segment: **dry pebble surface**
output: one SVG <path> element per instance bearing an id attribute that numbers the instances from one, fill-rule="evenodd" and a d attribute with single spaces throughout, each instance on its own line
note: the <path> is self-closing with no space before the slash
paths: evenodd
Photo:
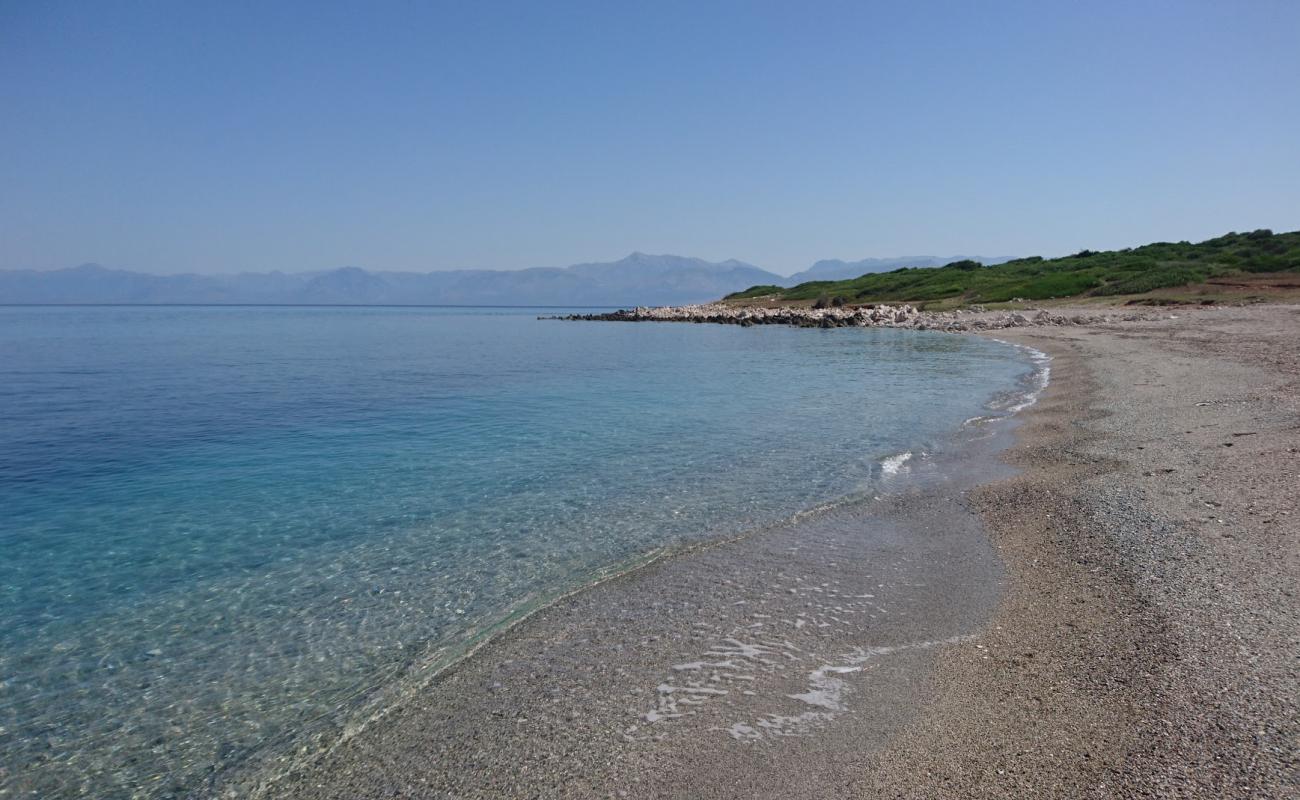
<path id="1" fill-rule="evenodd" d="M 978 492 L 977 503 L 1011 575 L 1010 588 L 979 650 L 961 645 L 944 652 L 937 671 L 936 700 L 873 764 L 862 797 L 1076 797 L 1275 798 L 1298 796 L 1300 616 L 1300 307 L 1269 306 L 1199 311 L 1136 325 L 1001 334 L 1053 354 L 1053 384 L 1029 418 L 1010 460 L 1024 468 L 1022 475 Z"/>

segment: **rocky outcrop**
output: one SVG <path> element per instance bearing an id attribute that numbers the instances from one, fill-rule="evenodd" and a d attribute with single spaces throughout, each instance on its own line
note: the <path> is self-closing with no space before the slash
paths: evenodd
<path id="1" fill-rule="evenodd" d="M 894 305 L 876 304 L 822 308 L 794 307 L 740 307 L 717 303 L 695 305 L 635 308 L 606 313 L 568 315 L 560 319 L 641 322 L 678 322 L 731 324 L 745 326 L 767 324 L 828 328 L 841 327 L 886 327 L 953 332 L 965 332 L 1020 327 L 1054 325 L 1085 325 L 1149 319 L 1155 315 L 1140 312 L 1110 313 L 1093 313 L 1076 310 L 1068 314 L 1052 313 L 1046 310 L 1022 312 L 988 311 L 981 308 L 938 312 L 922 311 L 909 304 Z"/>

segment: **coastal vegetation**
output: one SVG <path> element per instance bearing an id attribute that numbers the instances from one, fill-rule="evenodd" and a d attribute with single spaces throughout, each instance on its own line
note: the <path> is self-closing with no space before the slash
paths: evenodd
<path id="1" fill-rule="evenodd" d="M 1034 256 L 987 267 L 973 260 L 962 260 L 939 267 L 904 268 L 837 281 L 811 281 L 789 288 L 763 284 L 725 297 L 729 301 L 744 301 L 762 298 L 780 302 L 816 302 L 820 308 L 837 303 L 908 302 L 947 305 L 1069 298 L 1136 295 L 1164 288 L 1186 286 L 1234 274 L 1291 272 L 1300 274 L 1300 231 L 1276 234 L 1267 229 L 1244 233 L 1232 233 L 1195 244 L 1189 242 L 1159 243 L 1113 251 L 1084 250 L 1067 257 L 1050 259 Z"/>

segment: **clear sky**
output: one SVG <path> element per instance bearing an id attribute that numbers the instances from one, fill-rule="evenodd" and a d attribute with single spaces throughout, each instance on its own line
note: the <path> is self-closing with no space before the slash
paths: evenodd
<path id="1" fill-rule="evenodd" d="M 745 260 L 787 274 L 819 259 L 924 254 L 1045 255 L 1179 239 L 1201 240 L 1233 229 L 1300 229 L 1300 2 L 823 2 L 389 2 L 48 2 L 0 0 L 0 269 L 65 267 L 88 261 L 151 272 L 293 271 L 355 265 L 376 269 L 510 268 L 615 259 L 633 250 Z"/>

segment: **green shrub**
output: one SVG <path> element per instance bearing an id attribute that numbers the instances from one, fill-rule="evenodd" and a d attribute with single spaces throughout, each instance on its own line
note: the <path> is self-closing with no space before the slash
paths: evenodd
<path id="1" fill-rule="evenodd" d="M 775 293 L 783 300 L 813 300 L 829 304 L 837 298 L 867 303 L 959 299 L 969 302 L 999 302 L 1015 298 L 1042 299 L 1083 294 L 1106 295 L 1137 293 L 1198 282 L 1230 272 L 1300 271 L 1300 232 L 1276 234 L 1263 229 L 1245 234 L 1231 233 L 1196 244 L 1160 242 L 1118 251 L 1083 250 L 1071 256 L 1054 259 L 1029 257 L 987 267 L 968 260 L 936 268 L 903 267 L 891 272 L 869 274 L 848 280 L 811 282 L 784 290 L 773 286 L 754 287 L 730 297 L 751 297 Z"/>

